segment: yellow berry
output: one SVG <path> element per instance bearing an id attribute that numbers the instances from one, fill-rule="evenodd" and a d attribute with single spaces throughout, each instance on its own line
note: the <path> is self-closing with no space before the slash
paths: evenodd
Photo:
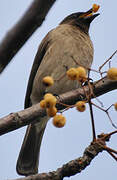
<path id="1" fill-rule="evenodd" d="M 49 93 L 47 93 L 44 95 L 44 99 L 46 99 L 48 97 L 53 97 L 53 94 Z"/>
<path id="2" fill-rule="evenodd" d="M 56 97 L 52 95 L 53 96 L 47 96 L 47 94 L 45 99 L 44 97 L 45 103 L 45 107 L 47 108 L 51 108 L 55 106 L 57 101 Z"/>
<path id="3" fill-rule="evenodd" d="M 53 119 L 53 124 L 54 126 L 59 128 L 63 127 L 66 123 L 66 118 L 61 114 L 57 115 L 55 115 Z"/>
<path id="4" fill-rule="evenodd" d="M 84 112 L 86 109 L 86 103 L 83 101 L 78 101 L 76 104 L 76 109 L 81 112 Z"/>
<path id="5" fill-rule="evenodd" d="M 77 80 L 80 82 L 85 82 L 87 79 L 86 70 L 82 67 L 78 67 L 77 69 L 76 67 L 77 73 Z"/>
<path id="6" fill-rule="evenodd" d="M 45 86 L 52 86 L 54 83 L 54 81 L 52 77 L 51 76 L 47 76 L 45 77 L 44 77 L 42 81 Z"/>
<path id="7" fill-rule="evenodd" d="M 41 100 L 40 102 L 40 106 L 41 108 L 45 108 L 46 107 L 45 104 L 45 100 Z"/>
<path id="8" fill-rule="evenodd" d="M 100 5 L 94 4 L 93 5 L 92 10 L 94 13 L 97 12 L 100 7 Z"/>
<path id="9" fill-rule="evenodd" d="M 116 104 L 115 102 L 114 107 L 117 112 L 117 103 Z"/>
<path id="10" fill-rule="evenodd" d="M 47 111 L 46 109 L 48 116 L 52 117 L 56 115 L 57 111 L 57 108 L 55 107 L 51 107 L 53 108 L 47 108 Z"/>
<path id="11" fill-rule="evenodd" d="M 117 80 L 117 68 L 111 67 L 113 68 L 111 68 L 107 71 L 107 75 L 108 79 L 113 80 Z"/>
<path id="12" fill-rule="evenodd" d="M 76 80 L 77 78 L 77 72 L 76 68 L 71 68 L 67 71 L 67 75 L 70 80 Z"/>

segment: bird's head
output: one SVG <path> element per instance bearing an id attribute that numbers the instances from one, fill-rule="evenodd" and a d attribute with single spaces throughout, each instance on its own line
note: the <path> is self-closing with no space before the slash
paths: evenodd
<path id="1" fill-rule="evenodd" d="M 79 27 L 79 28 L 85 32 L 86 33 L 88 33 L 90 25 L 90 24 L 95 18 L 96 17 L 100 14 L 99 13 L 95 14 L 93 13 L 96 12 L 92 7 L 91 9 L 86 12 L 77 12 L 70 15 L 65 18 L 60 24 L 68 24 Z"/>

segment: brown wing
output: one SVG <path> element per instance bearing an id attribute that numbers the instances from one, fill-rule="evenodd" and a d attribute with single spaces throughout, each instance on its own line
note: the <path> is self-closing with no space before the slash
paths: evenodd
<path id="1" fill-rule="evenodd" d="M 39 66 L 40 66 L 40 64 L 45 54 L 47 48 L 50 41 L 49 39 L 50 32 L 49 32 L 42 41 L 39 47 L 35 58 L 34 61 L 30 75 L 29 79 L 26 93 L 25 100 L 24 108 L 28 108 L 31 104 L 30 100 L 30 96 L 32 91 L 33 81 L 34 79 Z"/>

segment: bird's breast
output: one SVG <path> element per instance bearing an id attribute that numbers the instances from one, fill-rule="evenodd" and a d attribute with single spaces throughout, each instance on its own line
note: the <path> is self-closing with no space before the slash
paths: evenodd
<path id="1" fill-rule="evenodd" d="M 65 26 L 65 28 L 61 27 L 57 29 L 53 30 L 52 34 L 51 35 L 51 41 L 49 45 L 41 63 L 36 74 L 33 85 L 32 94 L 32 96 L 31 94 L 33 100 L 36 101 L 38 96 L 38 102 L 42 97 L 42 95 L 44 91 L 50 92 L 55 94 L 59 94 L 78 88 L 79 86 L 78 82 L 69 80 L 66 75 L 66 70 L 72 67 L 78 67 L 78 65 L 82 65 L 88 67 L 90 67 L 92 63 L 93 57 L 93 48 L 92 43 L 88 35 L 85 34 L 80 31 L 75 29 L 69 28 Z M 48 88 L 43 86 L 42 79 L 46 76 L 52 76 L 55 81 L 54 85 L 53 86 Z"/>

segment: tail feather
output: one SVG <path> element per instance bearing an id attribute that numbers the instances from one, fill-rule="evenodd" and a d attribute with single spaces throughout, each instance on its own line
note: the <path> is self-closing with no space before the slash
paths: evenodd
<path id="1" fill-rule="evenodd" d="M 47 116 L 46 119 L 42 119 L 45 120 L 42 122 L 41 120 L 41 123 L 31 124 L 28 126 L 24 140 L 20 151 L 17 163 L 16 169 L 18 173 L 18 174 L 25 175 L 29 175 L 38 173 L 38 168 L 39 156 L 41 143 L 44 132 L 47 122 Z"/>

